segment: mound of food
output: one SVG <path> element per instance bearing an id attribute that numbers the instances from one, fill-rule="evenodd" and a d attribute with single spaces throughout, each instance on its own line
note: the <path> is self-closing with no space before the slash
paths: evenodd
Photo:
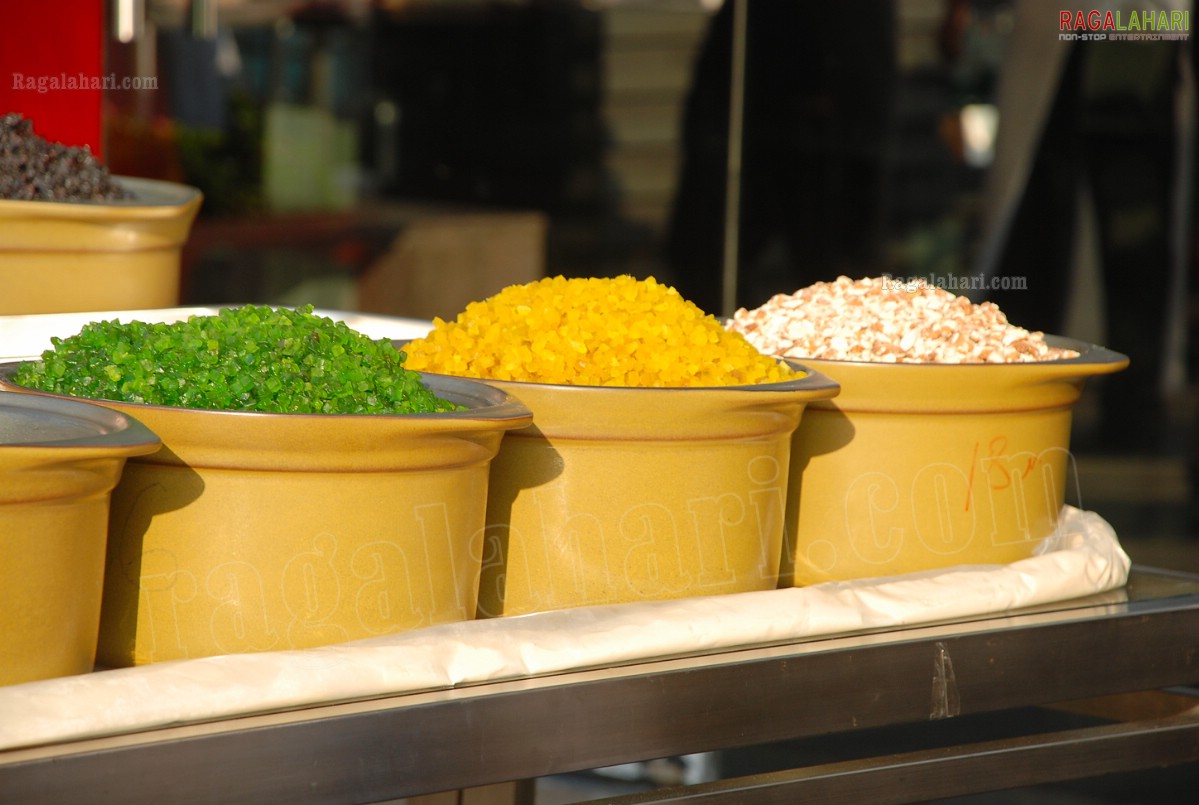
<path id="1" fill-rule="evenodd" d="M 1053 360 L 1076 357 L 1079 353 L 1049 346 L 1042 333 L 1011 325 L 1002 311 L 992 302 L 972 303 L 968 298 L 924 282 L 902 283 L 882 277 L 853 280 L 843 276 L 832 282 L 817 283 L 790 294 L 777 294 L 755 310 L 738 309 L 728 326 L 730 330 L 742 334 L 763 353 L 791 358 L 900 363 L 1009 363 Z"/>
<path id="2" fill-rule="evenodd" d="M 132 194 L 111 177 L 107 168 L 85 147 L 74 147 L 48 141 L 35 134 L 31 121 L 18 114 L 10 113 L 0 117 L 0 199 L 70 202 L 87 201 L 107 201 L 131 198 Z"/>
<path id="3" fill-rule="evenodd" d="M 659 387 L 727 386 L 787 381 L 802 376 L 773 358 L 762 354 L 738 333 L 727 331 L 718 320 L 682 297 L 675 289 L 650 278 L 642 281 L 626 275 L 610 278 L 566 278 L 559 276 L 508 287 L 486 300 L 471 303 L 453 322 L 435 318 L 431 333 L 406 345 L 409 369 L 484 379 L 592 386 Z"/>
<path id="4" fill-rule="evenodd" d="M 404 367 L 405 355 L 387 340 L 374 340 L 332 319 L 314 314 L 311 305 L 295 309 L 248 305 L 169 324 L 108 321 L 89 323 L 76 336 L 52 339 L 53 348 L 36 361 L 21 363 L 11 380 L 27 388 L 83 398 L 200 409 L 281 413 L 355 414 L 396 414 L 431 413 L 455 410 L 455 405 L 436 396 L 415 372 Z"/>

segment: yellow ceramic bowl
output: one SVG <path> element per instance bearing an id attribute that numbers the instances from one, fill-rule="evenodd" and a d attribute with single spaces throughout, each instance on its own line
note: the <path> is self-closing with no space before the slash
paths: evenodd
<path id="1" fill-rule="evenodd" d="M 1051 343 L 1080 351 L 1079 358 L 1019 364 L 898 364 L 813 360 L 804 361 L 842 384 L 839 398 L 810 405 L 795 438 L 787 520 L 790 543 L 782 577 L 796 585 L 896 574 L 963 564 L 1005 563 L 1028 557 L 1036 543 L 1051 533 L 1074 478 L 1069 450 L 1072 411 L 1087 377 L 1117 372 L 1127 366 L 1127 357 L 1097 346 L 1050 336 Z M 1085 505 L 1074 491 L 1069 501 Z"/>
<path id="2" fill-rule="evenodd" d="M 110 497 L 128 457 L 157 451 L 160 440 L 140 423 L 116 411 L 72 401 L 0 391 L 0 653 L 0 686 L 91 671 L 96 657 Z"/>
<path id="3" fill-rule="evenodd" d="M 153 180 L 117 177 L 120 183 L 137 195 L 134 199 L 102 202 L 59 202 L 0 200 L 0 315 L 155 308 L 178 305 L 180 290 L 181 252 L 203 199 L 199 190 L 188 186 Z"/>
<path id="4" fill-rule="evenodd" d="M 428 376 L 429 385 L 440 396 L 470 407 L 462 412 L 390 416 L 296 415 L 207 411 L 98 401 L 103 405 L 134 415 L 162 437 L 163 450 L 129 463 L 114 493 L 98 658 L 101 665 L 122 666 L 217 654 L 311 647 L 475 617 L 489 467 L 505 431 L 530 424 L 529 410 L 500 390 L 467 380 Z"/>
<path id="5" fill-rule="evenodd" d="M 806 404 L 835 396 L 838 386 L 816 372 L 802 379 L 781 383 L 719 388 L 616 388 L 487 381 L 525 403 L 534 412 L 534 427 L 508 434 L 492 466 L 479 615 L 486 617 L 579 606 L 717 594 L 775 588 L 778 576 L 791 439 Z"/>

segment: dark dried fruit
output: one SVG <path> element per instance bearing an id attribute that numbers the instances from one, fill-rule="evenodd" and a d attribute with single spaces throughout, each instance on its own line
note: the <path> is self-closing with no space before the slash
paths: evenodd
<path id="1" fill-rule="evenodd" d="M 0 117 L 0 198 L 13 200 L 78 201 L 108 201 L 132 198 L 132 194 L 115 181 L 87 147 L 74 147 L 48 141 L 35 134 L 31 121 L 14 112 Z"/>

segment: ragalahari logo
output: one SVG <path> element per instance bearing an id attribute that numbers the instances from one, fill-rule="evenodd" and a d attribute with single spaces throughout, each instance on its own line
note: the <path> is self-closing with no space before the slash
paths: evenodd
<path id="1" fill-rule="evenodd" d="M 1089 10 L 1060 10 L 1059 15 L 1059 39 L 1088 41 L 1123 40 L 1189 40 L 1191 18 L 1189 9 L 1103 9 L 1094 8 Z"/>

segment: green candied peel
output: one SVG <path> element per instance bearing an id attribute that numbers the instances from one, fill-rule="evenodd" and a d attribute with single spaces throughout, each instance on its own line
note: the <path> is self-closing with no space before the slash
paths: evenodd
<path id="1" fill-rule="evenodd" d="M 52 339 L 53 348 L 43 353 L 40 361 L 21 363 L 11 380 L 28 388 L 77 397 L 198 409 L 288 413 L 357 414 L 402 414 L 446 412 L 463 408 L 438 397 L 422 381 L 418 373 L 404 368 L 405 354 L 389 341 L 372 339 L 339 322 L 313 314 L 311 305 L 294 309 L 247 305 L 171 324 L 134 322 L 100 321 L 87 324 L 76 336 Z"/>

